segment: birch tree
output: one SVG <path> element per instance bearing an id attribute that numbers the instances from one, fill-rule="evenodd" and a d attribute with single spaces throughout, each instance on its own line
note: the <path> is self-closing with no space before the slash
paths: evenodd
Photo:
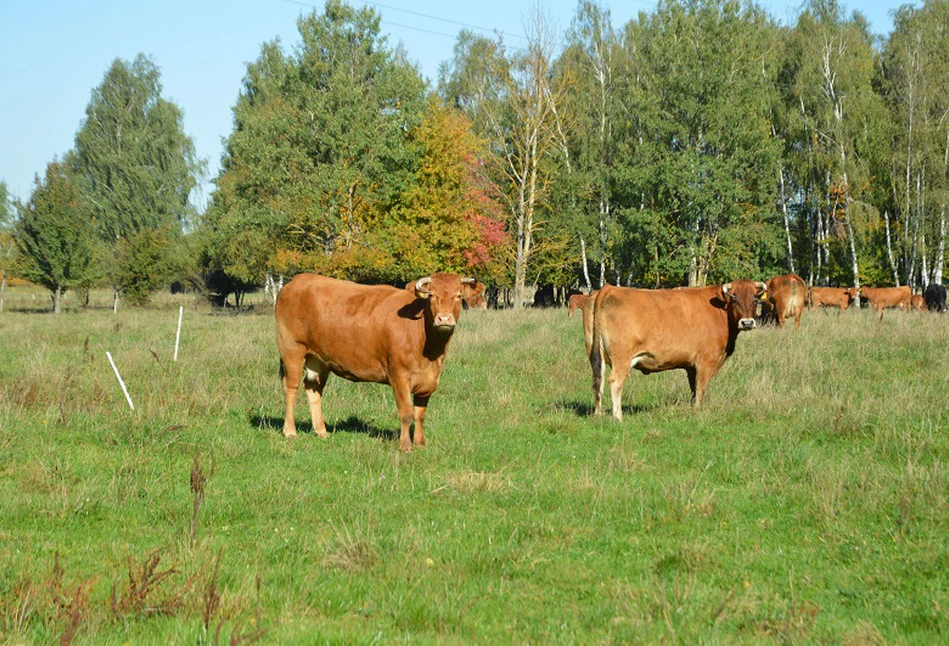
<path id="1" fill-rule="evenodd" d="M 923 288 L 930 282 L 942 282 L 948 221 L 947 204 L 949 197 L 949 62 L 944 54 L 949 47 L 949 2 L 929 0 L 920 7 L 905 5 L 896 13 L 893 31 L 886 44 L 883 55 L 888 103 L 899 127 L 897 141 L 892 159 L 894 206 L 899 219 L 894 228 L 900 235 L 900 264 L 904 279 L 909 285 L 920 283 Z"/>
<path id="2" fill-rule="evenodd" d="M 550 157 L 557 149 L 557 106 L 563 103 L 566 89 L 562 77 L 554 76 L 552 67 L 554 36 L 544 16 L 537 10 L 527 24 L 526 47 L 508 52 L 502 40 L 494 42 L 463 32 L 459 37 L 452 63 L 442 69 L 441 91 L 446 100 L 466 111 L 475 126 L 487 140 L 492 153 L 489 157 L 509 217 L 509 229 L 513 242 L 512 256 L 513 306 L 521 309 L 529 297 L 527 283 L 535 258 L 540 255 L 538 234 L 544 229 L 544 218 L 554 178 Z"/>
<path id="3" fill-rule="evenodd" d="M 882 103 L 872 87 L 876 61 L 866 20 L 858 12 L 847 18 L 837 0 L 812 0 L 799 19 L 795 31 L 799 55 L 794 76 L 793 98 L 802 133 L 800 144 L 810 149 L 812 169 L 822 171 L 814 176 L 822 177 L 815 235 L 823 246 L 831 240 L 839 241 L 843 252 L 838 260 L 848 276 L 834 275 L 834 280 L 860 286 L 861 274 L 858 240 L 877 217 L 866 194 L 870 187 L 869 152 L 873 144 L 868 138 L 876 131 L 867 125 L 882 120 Z M 825 245 L 820 262 L 830 262 L 830 249 Z"/>

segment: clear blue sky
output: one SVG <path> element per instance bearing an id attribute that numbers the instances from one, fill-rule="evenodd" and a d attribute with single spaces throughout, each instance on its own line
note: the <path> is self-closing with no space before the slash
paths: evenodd
<path id="1" fill-rule="evenodd" d="M 132 61 L 139 52 L 150 56 L 160 69 L 164 96 L 183 108 L 185 132 L 194 140 L 198 155 L 208 161 L 209 178 L 193 201 L 203 205 L 219 168 L 223 140 L 232 130 L 232 111 L 247 64 L 258 57 L 261 44 L 279 37 L 286 52 L 298 44 L 296 21 L 301 14 L 323 9 L 323 0 L 0 0 L 0 175 L 14 196 L 28 199 L 35 175 L 43 173 L 48 162 L 71 149 L 91 94 L 115 58 Z M 400 42 L 428 79 L 435 80 L 439 63 L 450 58 L 458 31 L 466 27 L 487 35 L 499 29 L 511 45 L 520 43 L 524 24 L 537 0 L 480 0 L 462 3 L 431 0 L 390 0 L 369 3 L 351 0 L 354 6 L 370 5 L 382 15 L 382 29 L 392 44 Z M 841 0 L 850 9 L 858 8 L 869 19 L 873 32 L 886 35 L 892 28 L 891 11 L 904 3 L 900 0 Z M 569 27 L 578 0 L 542 0 L 540 4 L 560 35 Z M 618 28 L 642 11 L 653 11 L 655 0 L 606 0 Z M 765 0 L 761 3 L 780 21 L 788 24 L 798 16 L 799 1 Z"/>

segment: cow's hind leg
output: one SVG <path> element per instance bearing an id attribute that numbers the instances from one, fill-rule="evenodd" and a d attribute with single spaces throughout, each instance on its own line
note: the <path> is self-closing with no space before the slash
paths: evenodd
<path id="1" fill-rule="evenodd" d="M 311 355 L 306 358 L 304 376 L 304 385 L 311 417 L 313 431 L 320 437 L 328 437 L 322 410 L 322 393 L 330 373 L 328 367 L 315 357 Z"/>
<path id="2" fill-rule="evenodd" d="M 291 348 L 281 348 L 281 379 L 285 397 L 285 415 L 283 429 L 284 437 L 293 438 L 297 436 L 295 424 L 294 409 L 300 382 L 303 375 L 303 370 L 305 346 L 296 346 Z"/>
<path id="3" fill-rule="evenodd" d="M 639 357 L 631 361 L 624 358 L 622 360 L 614 355 L 609 377 L 612 408 L 612 416 L 616 419 L 621 421 L 623 417 L 622 408 L 622 395 L 624 383 L 628 376 L 631 368 L 637 361 Z"/>

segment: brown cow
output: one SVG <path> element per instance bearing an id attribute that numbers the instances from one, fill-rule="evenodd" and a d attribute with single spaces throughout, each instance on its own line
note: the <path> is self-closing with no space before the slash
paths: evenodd
<path id="1" fill-rule="evenodd" d="M 573 294 L 568 300 L 568 316 L 572 316 L 573 312 L 578 308 L 581 310 L 582 316 L 586 353 L 589 358 L 591 349 L 593 332 L 593 320 L 595 301 L 598 291 L 595 290 L 588 295 L 584 294 Z"/>
<path id="2" fill-rule="evenodd" d="M 926 308 L 926 304 L 924 298 L 922 294 L 915 294 L 911 296 L 910 304 L 910 308 L 915 311 L 924 311 Z"/>
<path id="3" fill-rule="evenodd" d="M 400 451 L 411 451 L 410 428 L 414 420 L 414 445 L 424 446 L 424 421 L 429 398 L 437 387 L 450 341 L 461 311 L 463 287 L 475 282 L 452 274 L 435 274 L 417 280 L 412 291 L 386 286 L 369 286 L 312 274 L 300 274 L 282 288 L 275 306 L 277 338 L 286 406 L 283 434 L 288 438 L 295 437 L 294 407 L 300 382 L 303 378 L 314 431 L 320 438 L 327 435 L 321 404 L 323 390 L 330 373 L 358 382 L 389 383 L 394 392 L 401 424 Z"/>
<path id="4" fill-rule="evenodd" d="M 462 297 L 464 305 L 470 309 L 479 309 L 483 310 L 487 309 L 487 300 L 484 294 L 486 287 L 482 282 L 473 282 L 469 283 L 465 282 L 462 287 Z"/>
<path id="5" fill-rule="evenodd" d="M 783 328 L 787 319 L 795 318 L 795 329 L 799 329 L 806 298 L 807 289 L 806 284 L 800 276 L 792 273 L 784 275 L 777 276 L 768 281 L 766 299 L 777 320 L 779 328 Z"/>
<path id="6" fill-rule="evenodd" d="M 568 310 L 568 317 L 573 315 L 574 311 L 578 308 L 582 310 L 587 302 L 593 295 L 593 293 L 589 294 L 577 293 L 569 296 L 567 304 Z"/>
<path id="7" fill-rule="evenodd" d="M 858 290 L 856 287 L 843 288 L 827 287 L 821 287 L 815 286 L 810 289 L 809 294 L 810 309 L 814 309 L 820 306 L 835 306 L 840 308 L 840 311 L 846 311 L 856 298 Z"/>
<path id="8" fill-rule="evenodd" d="M 860 296 L 865 297 L 873 309 L 880 314 L 880 318 L 882 321 L 884 310 L 887 308 L 897 307 L 904 311 L 908 311 L 912 294 L 908 286 L 901 287 L 890 287 L 884 288 L 862 287 L 859 289 Z"/>
<path id="9" fill-rule="evenodd" d="M 610 382 L 613 417 L 622 419 L 622 387 L 632 367 L 645 374 L 674 369 L 684 369 L 688 375 L 694 406 L 700 406 L 708 383 L 733 352 L 738 331 L 754 329 L 758 298 L 765 293 L 766 283 L 747 280 L 736 280 L 726 285 L 672 290 L 650 290 L 607 286 L 600 290 L 595 300 L 594 327 L 590 360 L 593 371 L 593 386 L 596 412 L 600 413 L 605 363 L 611 367 Z"/>

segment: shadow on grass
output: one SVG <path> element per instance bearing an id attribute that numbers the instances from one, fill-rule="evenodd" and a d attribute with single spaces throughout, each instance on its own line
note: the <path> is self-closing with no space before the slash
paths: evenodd
<path id="1" fill-rule="evenodd" d="M 557 407 L 568 411 L 572 411 L 577 417 L 594 417 L 594 410 L 592 402 L 572 400 L 571 401 L 561 400 L 555 403 Z M 653 411 L 661 407 L 661 403 L 653 403 L 648 405 L 636 404 L 624 404 L 622 407 L 624 415 L 633 415 Z M 607 418 L 610 416 L 612 410 L 608 402 L 604 402 L 602 417 Z"/>
<path id="2" fill-rule="evenodd" d="M 397 430 L 393 428 L 383 428 L 354 416 L 350 416 L 344 420 L 327 423 L 327 430 L 330 435 L 338 432 L 361 433 L 370 437 L 388 440 L 397 437 Z M 282 433 L 284 418 L 256 415 L 251 417 L 250 421 L 252 425 L 259 429 Z M 299 434 L 313 434 L 312 422 L 308 420 L 297 420 L 296 425 Z"/>

